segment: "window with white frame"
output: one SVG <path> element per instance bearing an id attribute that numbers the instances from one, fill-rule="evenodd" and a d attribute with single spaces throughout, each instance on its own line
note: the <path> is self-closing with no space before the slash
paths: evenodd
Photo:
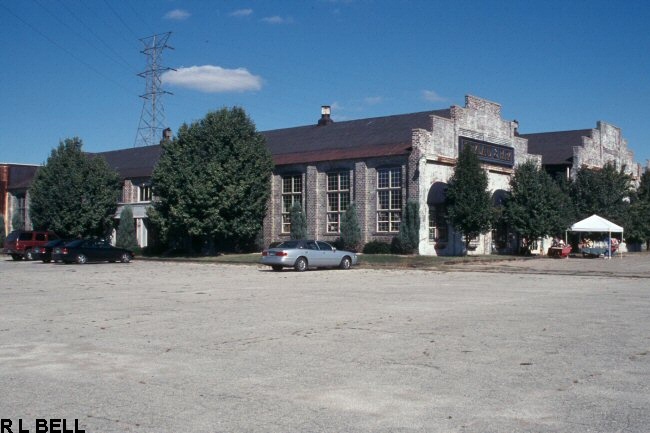
<path id="1" fill-rule="evenodd" d="M 401 168 L 391 168 L 387 169 L 381 169 L 377 171 L 377 232 L 399 232 L 399 228 L 401 219 L 402 203 L 402 187 Z"/>
<path id="2" fill-rule="evenodd" d="M 288 175 L 282 177 L 282 233 L 290 233 L 291 229 L 290 212 L 294 203 L 298 203 L 303 207 L 302 196 L 302 177 L 301 173 L 296 175 Z"/>
<path id="3" fill-rule="evenodd" d="M 142 202 L 151 201 L 152 197 L 152 190 L 150 185 L 149 185 L 144 184 L 139 187 L 139 196 L 138 198 L 140 202 Z"/>
<path id="4" fill-rule="evenodd" d="M 443 203 L 438 205 L 429 205 L 429 241 L 439 243 L 444 243 L 448 242 L 448 226 L 446 206 Z"/>
<path id="5" fill-rule="evenodd" d="M 336 172 L 327 174 L 327 233 L 339 233 L 342 216 L 349 207 L 350 203 L 350 172 Z"/>

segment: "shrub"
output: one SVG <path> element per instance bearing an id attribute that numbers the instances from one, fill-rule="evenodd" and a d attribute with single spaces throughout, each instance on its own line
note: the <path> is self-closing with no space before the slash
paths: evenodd
<path id="1" fill-rule="evenodd" d="M 135 250 L 138 246 L 135 229 L 135 224 L 132 210 L 130 206 L 125 206 L 120 213 L 120 221 L 117 229 L 116 240 L 116 245 L 117 247 Z"/>
<path id="2" fill-rule="evenodd" d="M 420 226 L 419 213 L 419 203 L 414 201 L 409 201 L 404 211 L 399 233 L 397 237 L 393 238 L 391 245 L 394 254 L 412 254 L 417 252 L 419 244 L 419 230 Z"/>
<path id="3" fill-rule="evenodd" d="M 391 244 L 381 241 L 370 241 L 364 245 L 363 250 L 363 254 L 391 254 Z"/>
<path id="4" fill-rule="evenodd" d="M 357 251 L 362 239 L 361 230 L 358 219 L 356 207 L 354 203 L 352 203 L 344 214 L 342 218 L 340 229 L 341 234 L 340 239 L 341 246 L 336 248 L 346 249 L 353 251 Z"/>
<path id="5" fill-rule="evenodd" d="M 291 239 L 305 239 L 307 236 L 307 223 L 305 215 L 299 202 L 295 202 L 292 207 L 290 211 L 290 222 L 291 220 L 290 235 Z"/>

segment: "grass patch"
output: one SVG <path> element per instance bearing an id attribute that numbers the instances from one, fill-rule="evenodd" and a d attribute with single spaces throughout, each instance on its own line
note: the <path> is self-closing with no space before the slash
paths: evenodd
<path id="1" fill-rule="evenodd" d="M 478 263 L 518 259 L 522 258 L 517 256 L 486 255 L 476 256 L 431 256 L 411 255 L 375 254 L 362 254 L 357 257 L 359 257 L 359 266 L 363 268 L 378 268 L 387 269 L 394 268 L 398 269 L 413 268 L 438 268 L 446 265 L 468 263 Z M 261 257 L 261 253 L 240 254 L 225 254 L 217 256 L 151 257 L 143 257 L 144 260 L 155 260 L 185 262 L 241 264 L 259 264 Z"/>
<path id="2" fill-rule="evenodd" d="M 508 260 L 515 257 L 513 256 L 487 255 L 475 256 L 426 256 L 418 255 L 408 256 L 384 254 L 360 255 L 359 258 L 360 266 L 374 268 L 437 268 L 442 266 L 451 264 L 474 263 Z"/>

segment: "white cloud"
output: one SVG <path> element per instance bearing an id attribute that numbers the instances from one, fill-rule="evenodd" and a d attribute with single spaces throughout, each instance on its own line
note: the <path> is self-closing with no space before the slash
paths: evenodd
<path id="1" fill-rule="evenodd" d="M 251 74 L 246 68 L 226 69 L 218 66 L 206 65 L 180 68 L 175 71 L 167 71 L 160 76 L 163 83 L 192 89 L 208 93 L 240 92 L 261 90 L 262 84 L 262 77 Z"/>
<path id="2" fill-rule="evenodd" d="M 381 103 L 382 101 L 383 103 L 383 97 L 379 96 L 374 96 L 372 97 L 368 97 L 364 98 L 364 102 L 368 105 L 376 105 Z"/>
<path id="3" fill-rule="evenodd" d="M 443 102 L 447 100 L 447 98 L 440 96 L 437 92 L 430 90 L 423 90 L 422 94 L 423 99 L 424 99 L 430 102 Z"/>
<path id="4" fill-rule="evenodd" d="M 262 18 L 261 21 L 271 24 L 288 24 L 293 23 L 293 19 L 290 17 L 283 17 L 279 16 L 275 15 L 277 16 L 271 16 Z"/>
<path id="5" fill-rule="evenodd" d="M 164 16 L 165 19 L 176 20 L 180 21 L 185 20 L 191 16 L 191 15 L 188 11 L 180 9 L 174 9 L 174 10 L 167 12 Z"/>
<path id="6" fill-rule="evenodd" d="M 245 9 L 239 9 L 232 12 L 228 15 L 235 17 L 240 17 L 249 16 L 253 13 L 253 9 L 247 8 Z"/>

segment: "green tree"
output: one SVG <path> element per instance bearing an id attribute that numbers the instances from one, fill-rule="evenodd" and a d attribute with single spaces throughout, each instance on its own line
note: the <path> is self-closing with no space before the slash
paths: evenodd
<path id="1" fill-rule="evenodd" d="M 307 224 L 306 217 L 299 202 L 295 202 L 290 210 L 290 239 L 305 239 L 307 236 Z"/>
<path id="2" fill-rule="evenodd" d="M 395 253 L 406 254 L 411 254 L 418 251 L 419 243 L 420 218 L 419 213 L 419 203 L 416 201 L 408 201 L 402 216 L 402 219 L 400 223 L 399 232 L 396 238 L 394 238 L 392 246 Z"/>
<path id="3" fill-rule="evenodd" d="M 116 235 L 116 246 L 122 248 L 133 250 L 138 247 L 132 210 L 130 206 L 125 206 L 120 213 L 120 219 Z"/>
<path id="4" fill-rule="evenodd" d="M 525 243 L 528 247 L 532 244 L 532 240 L 547 236 L 562 234 L 571 223 L 570 197 L 562 191 L 560 186 L 542 169 L 534 161 L 530 160 L 516 167 L 514 175 L 510 181 L 510 194 L 505 203 L 504 215 L 505 219 L 513 229 L 529 242 Z"/>
<path id="5" fill-rule="evenodd" d="M 91 156 L 82 152 L 82 141 L 77 137 L 60 142 L 57 148 L 53 149 L 45 165 L 38 170 L 31 187 L 30 215 L 34 228 L 55 230 L 59 235 L 68 237 L 89 236 L 87 235 L 104 236 L 110 232 L 120 192 L 120 181 L 116 172 L 110 168 L 103 157 Z"/>
<path id="6" fill-rule="evenodd" d="M 470 241 L 489 230 L 495 217 L 495 213 L 492 203 L 490 193 L 487 189 L 488 185 L 487 173 L 481 167 L 478 157 L 471 146 L 464 146 L 459 155 L 453 176 L 449 179 L 446 200 L 449 220 L 456 230 L 464 236 L 466 250 L 468 249 Z"/>
<path id="7" fill-rule="evenodd" d="M 639 186 L 636 192 L 632 197 L 629 209 L 629 214 L 624 226 L 626 239 L 631 242 L 646 243 L 646 249 L 650 249 L 650 172 L 646 171 L 642 175 Z"/>
<path id="8" fill-rule="evenodd" d="M 356 206 L 353 202 L 343 215 L 340 228 L 340 239 L 343 248 L 355 251 L 359 249 L 361 243 L 362 235 L 357 213 Z"/>
<path id="9" fill-rule="evenodd" d="M 595 213 L 620 225 L 624 224 L 627 218 L 630 198 L 632 191 L 630 176 L 625 173 L 622 167 L 619 171 L 612 163 L 608 163 L 601 169 L 592 169 L 584 167 L 579 169 L 571 186 L 571 195 L 577 219 L 583 219 Z"/>
<path id="10" fill-rule="evenodd" d="M 243 109 L 235 107 L 208 113 L 202 120 L 181 126 L 175 139 L 162 142 L 162 154 L 152 176 L 154 206 L 148 213 L 161 238 L 170 242 L 187 241 L 216 244 L 225 249 L 245 249 L 253 246 L 256 235 L 261 230 L 270 191 L 270 181 L 273 165 L 270 153 L 265 146 L 264 137 L 259 133 Z"/>

